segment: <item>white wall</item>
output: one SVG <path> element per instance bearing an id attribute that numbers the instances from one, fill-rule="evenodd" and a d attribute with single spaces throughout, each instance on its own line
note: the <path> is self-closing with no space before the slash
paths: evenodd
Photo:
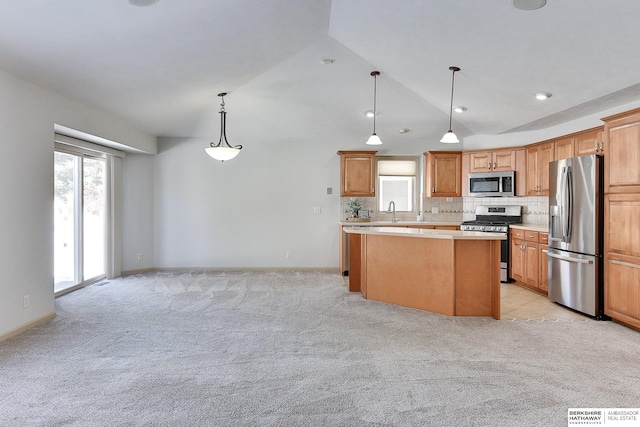
<path id="1" fill-rule="evenodd" d="M 123 120 L 96 112 L 4 73 L 0 71 L 0 128 L 2 132 L 2 165 L 0 173 L 2 207 L 0 213 L 0 337 L 54 312 L 53 281 L 53 147 L 54 123 L 59 124 L 114 140 L 144 150 L 155 149 L 155 138 L 136 130 Z M 23 298 L 26 294 L 30 296 L 30 308 L 23 308 Z"/>
<path id="2" fill-rule="evenodd" d="M 123 160 L 123 205 L 122 270 L 124 274 L 137 271 L 150 269 L 154 268 L 154 156 L 143 154 L 129 154 Z M 138 260 L 138 254 L 142 254 L 142 260 Z"/>

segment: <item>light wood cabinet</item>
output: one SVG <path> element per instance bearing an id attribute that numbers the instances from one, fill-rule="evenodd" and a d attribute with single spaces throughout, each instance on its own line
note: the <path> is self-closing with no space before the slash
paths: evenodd
<path id="1" fill-rule="evenodd" d="M 623 115 L 613 116 L 602 120 L 607 120 L 604 127 L 605 179 L 605 193 L 640 193 L 640 108 Z"/>
<path id="2" fill-rule="evenodd" d="M 525 261 L 526 263 L 524 248 L 525 245 L 523 240 L 511 239 L 510 258 L 510 273 L 511 277 L 516 283 L 520 283 L 524 282 L 526 268 Z"/>
<path id="3" fill-rule="evenodd" d="M 462 190 L 461 179 L 462 153 L 458 151 L 433 151 L 424 153 L 426 160 L 427 169 L 426 176 L 426 193 L 427 197 L 462 197 Z"/>
<path id="4" fill-rule="evenodd" d="M 516 149 L 503 149 L 505 150 L 482 151 L 470 152 L 470 164 L 469 168 L 470 172 L 512 171 L 516 169 Z"/>
<path id="5" fill-rule="evenodd" d="M 548 294 L 548 275 L 547 256 L 545 251 L 548 247 L 548 234 L 535 231 L 511 228 L 510 233 L 511 238 L 510 269 L 511 278 L 518 284 L 530 289 L 544 294 Z"/>
<path id="6" fill-rule="evenodd" d="M 554 145 L 554 160 L 558 160 L 563 159 L 570 158 L 575 156 L 575 138 L 572 136 L 559 139 L 555 140 Z"/>
<path id="7" fill-rule="evenodd" d="M 640 330 L 640 194 L 608 194 L 605 199 L 605 230 L 604 249 L 605 255 L 604 278 L 604 314 Z"/>
<path id="8" fill-rule="evenodd" d="M 548 258 L 547 254 L 548 248 L 548 233 L 540 233 L 539 244 L 539 279 L 538 288 L 544 293 L 548 294 Z"/>
<path id="9" fill-rule="evenodd" d="M 375 155 L 377 151 L 365 150 L 360 151 L 338 151 L 340 158 L 341 190 L 340 195 L 344 197 L 371 197 L 375 196 Z"/>
<path id="10" fill-rule="evenodd" d="M 575 156 L 580 156 L 594 154 L 604 154 L 603 129 L 604 128 L 600 127 L 585 131 L 575 135 Z"/>
<path id="11" fill-rule="evenodd" d="M 531 146 L 527 146 L 527 195 L 532 196 L 540 196 L 549 194 L 549 162 L 554 161 L 554 144 L 553 141 L 535 144 Z"/>

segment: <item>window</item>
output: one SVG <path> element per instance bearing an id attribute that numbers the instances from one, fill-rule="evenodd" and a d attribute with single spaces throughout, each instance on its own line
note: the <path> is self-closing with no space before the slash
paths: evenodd
<path id="1" fill-rule="evenodd" d="M 417 209 L 416 191 L 418 170 L 418 160 L 414 157 L 378 157 L 377 164 L 378 196 L 378 212 L 387 212 L 391 201 L 394 202 L 396 212 L 411 212 L 415 213 Z"/>

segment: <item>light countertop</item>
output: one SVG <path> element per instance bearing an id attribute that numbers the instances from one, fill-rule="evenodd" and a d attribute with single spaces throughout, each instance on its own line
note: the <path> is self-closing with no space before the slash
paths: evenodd
<path id="1" fill-rule="evenodd" d="M 380 235 L 407 237 L 458 240 L 507 240 L 506 234 L 452 230 L 425 229 L 394 227 L 366 227 L 356 226 L 354 227 L 344 227 L 345 233 Z"/>
<path id="2" fill-rule="evenodd" d="M 442 221 L 420 221 L 411 220 L 407 221 L 403 220 L 399 220 L 394 223 L 389 220 L 384 221 L 340 221 L 339 224 L 344 226 L 363 227 L 361 226 L 370 227 L 381 227 L 388 226 L 386 227 L 394 226 L 392 227 L 412 226 L 410 225 L 417 226 L 421 225 L 424 226 L 460 226 L 462 221 L 456 221 L 454 222 L 450 221 L 446 222 Z"/>

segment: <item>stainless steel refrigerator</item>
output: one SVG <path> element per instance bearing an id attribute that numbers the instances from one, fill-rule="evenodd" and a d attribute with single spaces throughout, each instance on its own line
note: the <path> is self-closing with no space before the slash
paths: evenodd
<path id="1" fill-rule="evenodd" d="M 597 318 L 604 318 L 603 307 L 602 267 L 603 239 L 603 158 L 596 154 L 549 162 L 549 210 L 548 295 L 551 300 L 578 311 Z"/>

